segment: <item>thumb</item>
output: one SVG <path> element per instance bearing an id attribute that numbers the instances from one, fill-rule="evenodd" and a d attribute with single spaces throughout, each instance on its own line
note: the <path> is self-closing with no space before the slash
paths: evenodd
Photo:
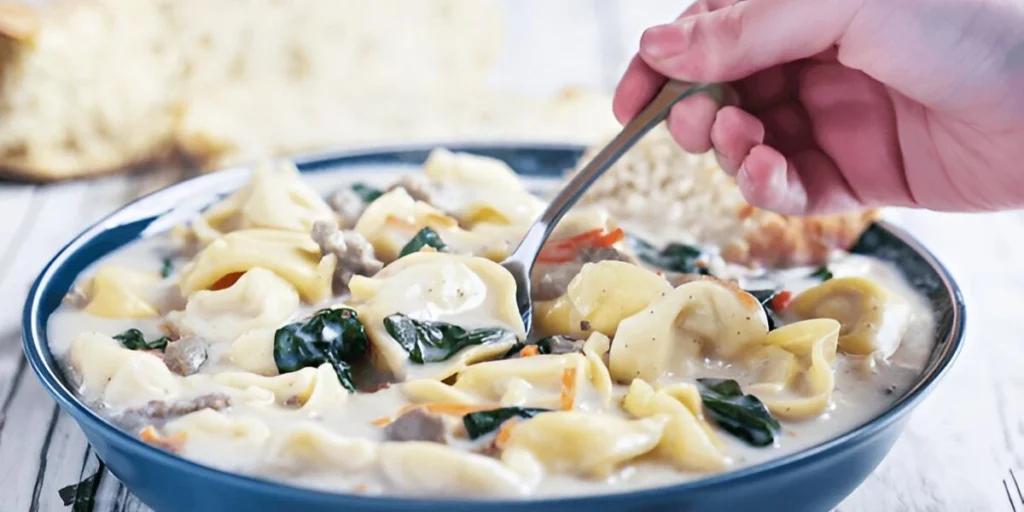
<path id="1" fill-rule="evenodd" d="M 816 55 L 839 43 L 847 27 L 863 2 L 846 0 L 747 0 L 722 9 L 681 18 L 672 23 L 646 29 L 641 39 L 639 55 L 651 68 L 669 77 L 693 82 L 727 82 L 741 79 L 767 68 Z"/>

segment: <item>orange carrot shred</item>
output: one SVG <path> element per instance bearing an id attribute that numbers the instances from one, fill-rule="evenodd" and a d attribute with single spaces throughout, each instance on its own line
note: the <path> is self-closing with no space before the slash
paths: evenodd
<path id="1" fill-rule="evenodd" d="M 518 421 L 518 418 L 511 418 L 502 424 L 494 440 L 494 444 L 499 448 L 503 448 L 510 438 L 512 429 Z"/>
<path id="2" fill-rule="evenodd" d="M 224 289 L 228 288 L 236 283 L 240 277 L 245 273 L 243 272 L 235 272 L 224 275 L 215 282 L 211 285 L 209 289 L 215 291 Z"/>
<path id="3" fill-rule="evenodd" d="M 539 348 L 535 345 L 530 345 L 525 347 L 520 351 L 519 356 L 522 357 L 528 357 L 535 356 L 539 354 Z"/>
<path id="4" fill-rule="evenodd" d="M 454 416 L 463 416 L 470 413 L 499 408 L 495 405 L 456 404 L 434 403 L 427 404 L 409 404 L 402 407 L 393 416 L 382 417 L 371 421 L 371 425 L 379 427 L 383 427 L 393 422 L 402 415 L 415 409 L 422 409 L 428 412 L 438 414 Z"/>
<path id="5" fill-rule="evenodd" d="M 356 485 L 353 487 L 353 492 L 356 493 L 365 493 L 368 489 L 368 485 L 365 483 L 361 483 Z"/>
<path id="6" fill-rule="evenodd" d="M 625 234 L 621 227 L 605 234 L 603 229 L 597 228 L 566 239 L 556 241 L 546 244 L 538 256 L 537 261 L 541 263 L 565 263 L 573 260 L 581 249 L 587 247 L 609 247 L 624 239 Z"/>
<path id="7" fill-rule="evenodd" d="M 567 368 L 563 371 L 561 381 L 560 408 L 563 410 L 571 410 L 574 405 L 577 393 L 576 382 L 577 368 Z"/>
<path id="8" fill-rule="evenodd" d="M 776 311 L 780 311 L 786 308 L 792 300 L 793 296 L 792 292 L 788 290 L 782 290 L 775 295 L 771 300 L 770 305 L 772 309 Z"/>
<path id="9" fill-rule="evenodd" d="M 607 248 L 617 243 L 625 238 L 625 233 L 620 227 L 595 239 L 593 245 L 595 247 Z"/>
<path id="10" fill-rule="evenodd" d="M 149 425 L 142 429 L 139 434 L 140 439 L 147 443 L 173 452 L 177 452 L 182 448 L 187 436 L 186 432 L 182 432 L 169 436 L 164 436 L 159 433 L 153 425 Z"/>

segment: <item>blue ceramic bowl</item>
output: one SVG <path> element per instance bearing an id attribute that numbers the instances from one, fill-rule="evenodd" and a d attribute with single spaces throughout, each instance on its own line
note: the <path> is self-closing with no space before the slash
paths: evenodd
<path id="1" fill-rule="evenodd" d="M 578 510 L 725 511 L 739 510 L 778 511 L 827 511 L 848 495 L 879 464 L 901 432 L 913 408 L 931 391 L 953 362 L 963 343 L 965 312 L 962 296 L 950 275 L 932 255 L 909 236 L 885 224 L 872 225 L 854 249 L 887 260 L 899 267 L 915 288 L 927 296 L 939 314 L 935 348 L 917 383 L 883 414 L 859 428 L 795 454 L 706 479 L 652 489 L 608 495 L 517 501 L 438 500 L 370 497 L 320 492 L 225 472 L 186 460 L 148 445 L 112 425 L 80 402 L 64 377 L 47 345 L 47 320 L 84 268 L 111 252 L 142 237 L 158 235 L 243 184 L 249 175 L 245 168 L 235 168 L 185 181 L 138 200 L 93 225 L 60 251 L 44 269 L 29 293 L 23 316 L 24 351 L 35 373 L 60 406 L 77 421 L 103 463 L 141 500 L 159 512 L 240 510 L 245 512 L 299 510 L 305 512 L 351 510 L 405 511 L 415 510 L 480 511 L 529 510 L 533 512 Z M 500 158 L 524 175 L 552 177 L 573 166 L 580 153 L 580 147 L 557 145 L 460 144 L 447 147 Z M 422 164 L 433 145 L 321 154 L 295 160 L 302 172 L 342 172 L 362 167 Z"/>

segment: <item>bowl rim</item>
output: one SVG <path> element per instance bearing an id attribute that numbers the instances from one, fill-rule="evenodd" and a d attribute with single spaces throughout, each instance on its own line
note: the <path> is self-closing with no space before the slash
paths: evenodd
<path id="1" fill-rule="evenodd" d="M 513 499 L 445 498 L 420 498 L 397 496 L 366 496 L 304 487 L 215 468 L 165 451 L 145 443 L 114 425 L 87 406 L 63 382 L 46 338 L 40 327 L 50 316 L 41 317 L 42 293 L 57 272 L 90 240 L 116 226 L 117 217 L 158 199 L 184 195 L 185 190 L 222 186 L 237 179 L 252 168 L 250 161 L 179 182 L 141 197 L 119 208 L 87 227 L 57 252 L 43 268 L 30 289 L 22 314 L 22 343 L 25 356 L 40 382 L 62 409 L 72 415 L 81 428 L 105 435 L 108 441 L 136 457 L 152 459 L 177 471 L 185 471 L 201 477 L 218 479 L 231 486 L 274 493 L 291 500 L 345 501 L 348 505 L 403 506 L 458 506 L 472 503 L 485 506 L 577 505 L 597 499 L 610 503 L 623 500 L 654 499 L 678 493 L 734 486 L 782 469 L 830 457 L 847 447 L 860 445 L 911 411 L 937 384 L 956 360 L 964 344 L 966 309 L 961 290 L 945 266 L 926 248 L 907 232 L 883 220 L 876 223 L 920 255 L 939 277 L 944 291 L 952 301 L 952 328 L 944 338 L 938 339 L 929 362 L 914 385 L 886 410 L 867 422 L 845 433 L 793 453 L 723 473 L 680 483 L 610 493 Z M 349 168 L 367 165 L 362 160 L 370 157 L 372 164 L 384 166 L 402 164 L 401 156 L 422 153 L 442 146 L 454 151 L 582 152 L 586 147 L 578 144 L 543 142 L 444 141 L 435 143 L 401 144 L 303 153 L 286 157 L 299 167 L 310 166 L 317 168 L 304 172 L 345 172 Z M 942 350 L 937 358 L 934 350 Z"/>

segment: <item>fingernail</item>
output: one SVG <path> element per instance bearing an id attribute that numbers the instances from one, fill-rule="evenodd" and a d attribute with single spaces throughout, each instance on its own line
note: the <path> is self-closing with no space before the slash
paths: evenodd
<path id="1" fill-rule="evenodd" d="M 640 50 L 641 55 L 654 59 L 661 59 L 679 52 L 682 48 L 683 42 L 680 29 L 673 24 L 666 24 L 649 28 L 645 31 L 641 41 Z"/>

